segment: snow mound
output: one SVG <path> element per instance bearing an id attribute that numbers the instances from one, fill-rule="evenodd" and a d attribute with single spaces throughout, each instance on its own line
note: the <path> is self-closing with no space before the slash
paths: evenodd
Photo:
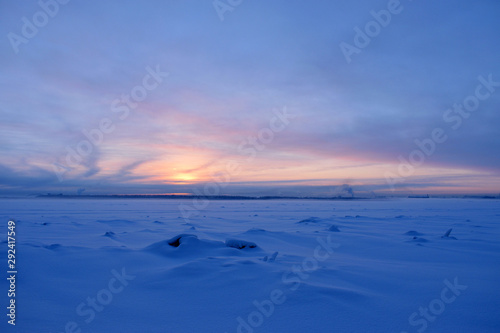
<path id="1" fill-rule="evenodd" d="M 158 233 L 155 231 L 147 228 L 139 231 L 137 232 L 144 233 Z"/>
<path id="2" fill-rule="evenodd" d="M 180 234 L 167 240 L 163 240 L 152 244 L 144 248 L 145 251 L 168 257 L 204 257 L 210 255 L 218 255 L 222 253 L 216 252 L 227 248 L 222 241 L 217 241 L 202 239 L 198 239 L 197 235 L 187 234 Z"/>
<path id="3" fill-rule="evenodd" d="M 115 238 L 116 236 L 116 234 L 112 231 L 108 231 L 102 236 L 104 237 Z"/>
<path id="4" fill-rule="evenodd" d="M 60 244 L 50 244 L 52 245 L 48 245 L 42 246 L 45 248 L 51 250 L 56 250 L 62 247 L 62 245 Z"/>
<path id="5" fill-rule="evenodd" d="M 119 225 L 127 225 L 134 224 L 134 222 L 128 220 L 120 219 L 114 219 L 110 220 L 97 220 L 97 222 L 106 224 Z"/>
<path id="6" fill-rule="evenodd" d="M 259 228 L 252 228 L 248 230 L 244 233 L 263 233 L 267 232 L 267 230 Z"/>
<path id="7" fill-rule="evenodd" d="M 186 239 L 191 238 L 199 238 L 195 235 L 191 234 L 182 234 L 175 236 L 168 240 L 167 241 L 168 245 L 175 247 L 179 247 Z"/>
<path id="8" fill-rule="evenodd" d="M 428 242 L 428 240 L 424 238 L 418 237 L 414 236 L 416 237 L 413 237 L 412 241 L 414 242 L 421 243 Z"/>
<path id="9" fill-rule="evenodd" d="M 421 233 L 413 230 L 411 230 L 405 233 L 404 234 L 404 235 L 411 236 L 420 236 L 425 235 Z"/>
<path id="10" fill-rule="evenodd" d="M 336 225 L 331 225 L 328 230 L 332 232 L 340 232 L 340 231 Z"/>
<path id="11" fill-rule="evenodd" d="M 320 220 L 320 218 L 316 217 L 311 217 L 304 219 L 296 223 L 301 224 L 318 223 Z"/>
<path id="12" fill-rule="evenodd" d="M 234 239 L 227 239 L 225 243 L 226 246 L 229 247 L 240 249 L 251 248 L 256 248 L 257 246 L 255 243 L 247 241 Z"/>

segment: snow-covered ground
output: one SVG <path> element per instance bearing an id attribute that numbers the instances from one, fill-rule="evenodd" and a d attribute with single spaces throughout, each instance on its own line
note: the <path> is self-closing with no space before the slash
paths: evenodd
<path id="1" fill-rule="evenodd" d="M 0 199 L 2 270 L 7 277 L 7 220 L 16 219 L 16 327 L 7 323 L 9 282 L 4 278 L 0 280 L 1 332 L 90 332 L 94 333 L 201 332 L 381 332 L 500 332 L 500 201 L 465 199 L 407 199 L 343 201 L 272 200 L 268 201 L 214 201 L 187 222 L 178 210 L 179 204 L 191 201 L 134 199 Z"/>

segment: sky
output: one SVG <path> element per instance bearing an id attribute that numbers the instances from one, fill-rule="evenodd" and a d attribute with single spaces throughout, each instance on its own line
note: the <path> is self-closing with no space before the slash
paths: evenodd
<path id="1" fill-rule="evenodd" d="M 145 194 L 166 193 L 321 196 L 399 194 L 500 194 L 500 40 L 500 3 L 496 0 L 284 1 L 244 0 L 94 1 L 70 0 L 12 1 L 0 0 L 0 195 L 69 194 Z"/>

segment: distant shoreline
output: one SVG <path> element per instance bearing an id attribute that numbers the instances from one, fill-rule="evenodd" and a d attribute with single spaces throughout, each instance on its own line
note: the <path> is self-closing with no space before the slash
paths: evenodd
<path id="1" fill-rule="evenodd" d="M 164 194 L 154 195 L 156 194 L 148 195 L 142 195 L 138 194 L 128 195 L 59 195 L 49 194 L 47 195 L 37 195 L 36 198 L 55 198 L 62 199 L 66 198 L 75 199 L 149 199 L 197 199 L 220 200 L 273 200 L 277 199 L 296 200 L 304 199 L 313 200 L 365 200 L 371 198 L 359 197 L 304 197 L 282 196 L 243 196 L 229 195 L 215 196 L 193 195 L 172 195 Z M 377 199 L 383 199 L 386 197 L 377 197 Z"/>
<path id="2" fill-rule="evenodd" d="M 128 195 L 124 194 L 98 195 L 75 195 L 53 194 L 46 194 L 44 195 L 36 195 L 35 198 L 77 199 L 163 199 L 167 200 L 178 199 L 196 199 L 219 200 L 323 200 L 328 201 L 339 200 L 343 201 L 348 200 L 366 200 L 389 199 L 399 199 L 403 198 L 414 199 L 431 199 L 435 198 L 446 199 L 500 199 L 500 196 L 488 195 L 437 195 L 433 196 L 425 195 L 388 196 L 366 197 L 346 197 L 342 196 L 328 197 L 322 197 L 306 196 L 302 197 L 292 196 L 252 196 L 224 195 L 214 196 L 190 195 L 151 194 L 151 195 L 134 194 Z"/>

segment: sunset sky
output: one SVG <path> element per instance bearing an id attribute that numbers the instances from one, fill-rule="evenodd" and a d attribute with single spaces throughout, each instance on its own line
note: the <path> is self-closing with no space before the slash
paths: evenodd
<path id="1" fill-rule="evenodd" d="M 203 193 L 209 186 L 215 194 L 274 195 L 335 195 L 346 193 L 405 194 L 500 193 L 500 2 L 496 0 L 390 1 L 308 1 L 220 0 L 135 1 L 68 1 L 65 5 L 53 0 L 31 1 L 0 1 L 0 151 L 0 195 L 24 195 L 44 193 L 86 194 L 139 193 Z"/>

